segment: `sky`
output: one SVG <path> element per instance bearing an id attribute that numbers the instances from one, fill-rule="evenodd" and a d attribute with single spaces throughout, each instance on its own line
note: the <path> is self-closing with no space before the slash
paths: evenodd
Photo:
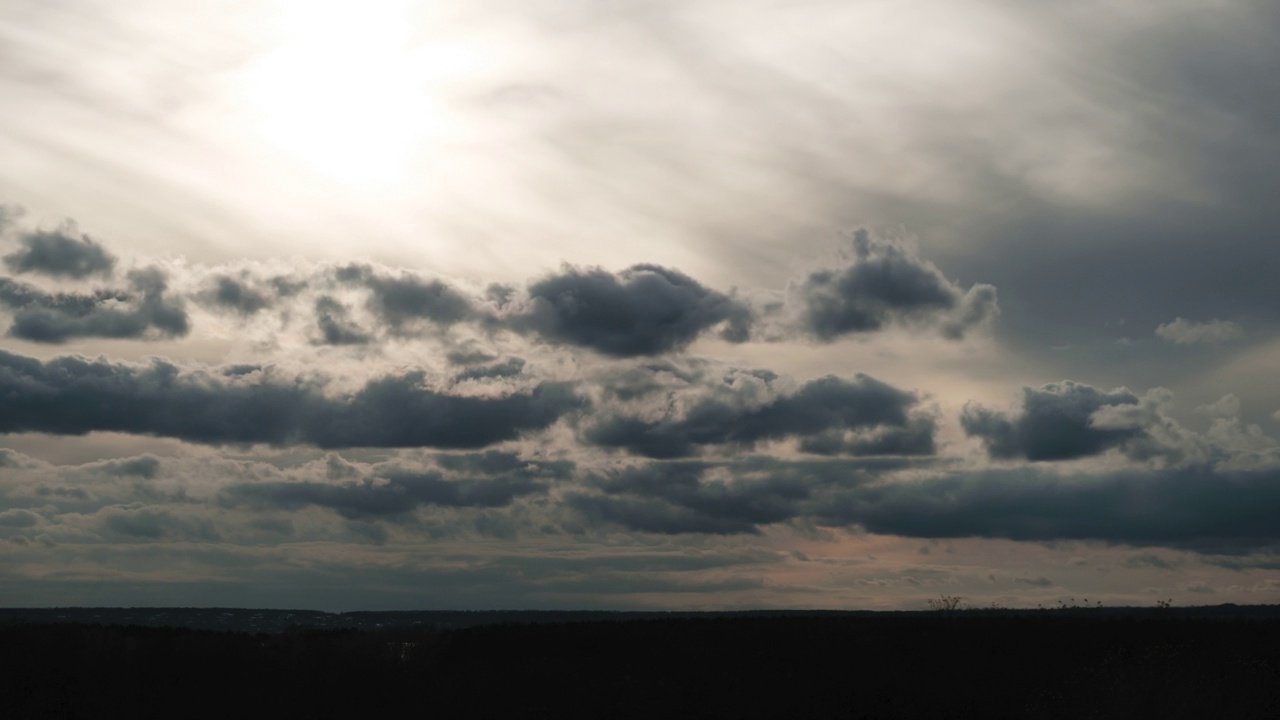
<path id="1" fill-rule="evenodd" d="M 8 0 L 0 11 L 0 381 L 0 606 L 238 606 L 327 609 L 920 609 L 944 594 L 975 608 L 1280 602 L 1280 63 L 1280 6 L 1266 0 L 1107 1 L 480 0 L 464 3 L 290 0 Z"/>

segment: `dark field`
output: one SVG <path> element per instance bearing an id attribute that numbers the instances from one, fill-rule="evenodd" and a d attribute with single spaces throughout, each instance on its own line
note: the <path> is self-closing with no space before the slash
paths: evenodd
<path id="1" fill-rule="evenodd" d="M 1280 718 L 1280 621 L 1272 617 L 1208 617 L 1153 610 L 1103 613 L 1036 613 L 788 614 L 679 616 L 564 622 L 478 623 L 446 630 L 422 624 L 369 629 L 297 628 L 271 633 L 7 620 L 0 628 L 0 718 L 449 717 L 749 718 L 754 717 L 922 718 L 926 717 L 1131 718 Z"/>

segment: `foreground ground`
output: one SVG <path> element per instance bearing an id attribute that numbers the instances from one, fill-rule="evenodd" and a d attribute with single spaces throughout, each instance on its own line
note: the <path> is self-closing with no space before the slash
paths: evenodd
<path id="1" fill-rule="evenodd" d="M 445 630 L 421 625 L 368 630 L 299 628 L 272 634 L 156 627 L 10 621 L 0 627 L 0 718 L 203 717 L 493 717 L 728 718 L 773 717 L 908 718 L 921 717 L 1205 717 L 1260 718 L 1280 716 L 1280 620 L 1194 617 L 1150 610 L 1110 615 L 1047 612 L 1012 615 L 970 613 L 682 618 L 491 624 Z"/>

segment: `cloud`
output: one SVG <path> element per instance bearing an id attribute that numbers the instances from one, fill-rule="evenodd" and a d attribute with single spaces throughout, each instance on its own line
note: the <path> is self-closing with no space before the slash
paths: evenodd
<path id="1" fill-rule="evenodd" d="M 111 275 L 117 260 L 104 246 L 86 235 L 75 236 L 76 230 L 74 225 L 68 224 L 56 231 L 36 231 L 27 233 L 18 238 L 22 248 L 2 258 L 4 263 L 12 272 L 21 274 L 31 272 L 58 277 L 81 279 L 94 275 Z"/>
<path id="2" fill-rule="evenodd" d="M 452 473 L 485 477 L 492 477 L 516 473 L 563 480 L 569 477 L 575 467 L 573 462 L 565 460 L 526 459 L 516 453 L 490 450 L 486 452 L 454 454 L 436 454 L 432 459 L 438 466 Z"/>
<path id="3" fill-rule="evenodd" d="M 131 539 L 146 541 L 173 540 L 218 541 L 220 536 L 213 522 L 207 518 L 182 516 L 164 509 L 136 505 L 106 508 L 98 513 L 99 526 L 111 533 Z"/>
<path id="4" fill-rule="evenodd" d="M 1120 405 L 1138 406 L 1140 398 L 1123 388 L 1105 392 L 1087 385 L 1064 381 L 1043 386 L 1038 389 L 1024 388 L 1021 413 L 1012 419 L 1008 415 L 971 404 L 965 406 L 960 422 L 967 435 L 981 437 L 990 456 L 1003 459 L 1020 458 L 1036 461 L 1067 460 L 1095 455 L 1124 444 L 1143 435 L 1145 430 L 1139 427 L 1098 427 L 1093 421 L 1094 414 L 1102 408 Z"/>
<path id="5" fill-rule="evenodd" d="M 26 528 L 33 527 L 41 523 L 42 519 L 39 514 L 23 509 L 10 509 L 0 512 L 0 527 L 21 528 Z"/>
<path id="6" fill-rule="evenodd" d="M 1026 541 L 1091 540 L 1137 546 L 1164 546 L 1209 551 L 1232 552 L 1280 544 L 1280 528 L 1273 520 L 1280 507 L 1280 474 L 1275 470 L 1248 472 L 1218 472 L 1203 466 L 1158 471 L 1132 470 L 1105 473 L 1061 475 L 1029 466 L 1005 470 L 959 472 L 927 480 L 862 485 L 816 511 L 826 523 L 855 523 L 875 533 L 927 538 L 987 537 Z"/>
<path id="7" fill-rule="evenodd" d="M 589 485 L 598 492 L 570 493 L 564 502 L 589 518 L 651 533 L 757 534 L 768 524 L 802 522 L 824 527 L 858 527 L 877 534 L 929 539 L 996 538 L 1020 541 L 1086 540 L 1140 547 L 1166 547 L 1231 554 L 1280 545 L 1280 528 L 1273 520 L 1280 507 L 1280 470 L 1219 471 L 1204 465 L 1154 471 L 1142 469 L 1064 474 L 1035 466 L 983 471 L 959 470 L 920 477 L 890 476 L 895 467 L 861 464 L 857 461 L 793 461 L 759 458 L 719 463 L 689 462 L 658 462 L 599 475 Z"/>
<path id="8" fill-rule="evenodd" d="M 751 402 L 753 396 L 774 391 L 772 379 L 748 375 L 737 377 L 735 385 L 712 396 L 692 401 L 685 411 L 676 416 L 653 419 L 617 413 L 609 414 L 588 427 L 583 434 L 590 443 L 655 458 L 674 458 L 695 455 L 702 446 L 729 444 L 750 448 L 760 441 L 797 437 L 805 438 L 804 450 L 821 454 L 877 454 L 881 453 L 930 454 L 934 451 L 932 422 L 925 420 L 912 421 L 907 411 L 919 401 L 915 395 L 859 373 L 850 381 L 829 375 L 806 383 L 793 393 L 780 394 L 756 405 Z"/>
<path id="9" fill-rule="evenodd" d="M 666 533 L 699 532 L 716 534 L 757 532 L 757 527 L 790 519 L 799 513 L 798 502 L 810 496 L 812 479 L 779 475 L 760 480 L 750 479 L 732 482 L 719 478 L 703 479 L 714 466 L 700 463 L 653 463 L 600 478 L 596 483 L 605 493 L 604 497 L 582 496 L 573 502 L 578 509 L 637 530 Z"/>
<path id="10" fill-rule="evenodd" d="M 21 206 L 0 203 L 0 233 L 5 233 L 25 211 Z"/>
<path id="11" fill-rule="evenodd" d="M 375 340 L 372 335 L 364 331 L 350 319 L 350 310 L 337 299 L 326 295 L 318 298 L 314 306 L 320 337 L 313 342 L 325 345 L 367 345 Z"/>
<path id="12" fill-rule="evenodd" d="M 1047 578 L 1040 576 L 1041 577 L 1029 578 L 1021 577 L 1015 578 L 1015 582 L 1028 585 L 1034 587 L 1048 587 L 1053 586 L 1053 582 Z"/>
<path id="13" fill-rule="evenodd" d="M 426 321 L 441 327 L 447 327 L 471 318 L 475 312 L 470 300 L 460 292 L 439 279 L 424 279 L 405 273 L 397 277 L 379 274 L 367 265 L 349 265 L 335 270 L 335 278 L 342 282 L 361 286 L 369 290 L 368 309 L 396 334 L 410 333 L 416 321 Z"/>
<path id="14" fill-rule="evenodd" d="M 575 468 L 572 462 L 527 460 L 514 453 L 489 451 L 482 453 L 438 455 L 434 460 L 439 469 L 408 471 L 391 465 L 374 468 L 369 476 L 331 456 L 329 460 L 328 481 L 277 481 L 236 483 L 223 490 L 221 502 L 229 506 L 247 505 L 259 510 L 270 509 L 290 510 L 308 506 L 327 507 L 350 521 L 402 516 L 424 505 L 457 508 L 494 508 L 506 506 L 521 497 L 545 492 L 551 482 L 568 478 Z"/>
<path id="15" fill-rule="evenodd" d="M 450 507 L 498 507 L 507 505 L 516 497 L 542 491 L 545 485 L 529 479 L 498 478 L 482 480 L 446 480 L 438 473 L 400 474 L 382 478 L 335 484 L 311 482 L 281 482 L 238 485 L 227 490 L 230 502 L 248 502 L 257 506 L 288 509 L 312 505 L 329 508 L 349 519 L 366 519 L 406 514 L 421 505 L 436 505 Z"/>
<path id="16" fill-rule="evenodd" d="M 126 339 L 155 339 L 183 337 L 191 330 L 189 320 L 181 301 L 167 296 L 167 276 L 159 269 L 149 268 L 128 273 L 131 291 L 114 291 L 102 290 L 89 294 L 46 293 L 32 286 L 0 277 L 0 303 L 14 310 L 13 321 L 8 332 L 10 336 L 34 342 L 55 344 L 78 338 L 91 337 Z"/>
<path id="17" fill-rule="evenodd" d="M 1159 325 L 1154 334 L 1173 343 L 1184 345 L 1201 344 L 1219 344 L 1239 339 L 1245 335 L 1238 323 L 1215 319 L 1204 322 L 1191 321 L 1178 317 L 1174 321 Z"/>
<path id="18" fill-rule="evenodd" d="M 597 268 L 581 269 L 566 265 L 562 270 L 530 285 L 528 305 L 511 316 L 510 323 L 514 329 L 535 332 L 548 341 L 588 348 L 609 356 L 622 357 L 655 355 L 682 349 L 707 330 L 723 324 L 720 337 L 739 343 L 747 339 L 752 321 L 751 311 L 742 303 L 702 285 L 682 272 L 654 265 L 643 264 L 633 266 L 616 274 Z"/>
<path id="19" fill-rule="evenodd" d="M 718 535 L 754 534 L 758 532 L 754 524 L 746 520 L 704 515 L 693 510 L 650 499 L 638 498 L 611 498 L 574 493 L 567 498 L 569 505 L 594 523 L 613 523 L 637 531 L 660 534 L 677 534 L 694 533 Z"/>
<path id="20" fill-rule="evenodd" d="M 1197 407 L 1196 411 L 1211 418 L 1218 419 L 1224 418 L 1226 419 L 1238 417 L 1241 407 L 1239 398 L 1233 394 L 1227 394 L 1215 402 Z"/>
<path id="21" fill-rule="evenodd" d="M 799 446 L 802 451 L 820 455 L 841 455 L 862 456 L 885 455 L 932 455 L 936 450 L 934 438 L 936 423 L 934 418 L 925 416 L 910 417 L 902 426 L 881 425 L 870 431 L 851 434 L 839 429 L 835 429 L 803 439 Z"/>
<path id="22" fill-rule="evenodd" d="M 1154 553 L 1147 552 L 1133 555 L 1128 557 L 1124 561 L 1125 566 L 1131 568 L 1144 568 L 1148 567 L 1163 570 L 1176 570 L 1186 563 L 1179 560 L 1170 561 Z"/>
<path id="23" fill-rule="evenodd" d="M 469 348 L 450 351 L 446 353 L 445 358 L 447 362 L 453 365 L 467 366 L 490 362 L 497 359 L 498 356 L 472 347 L 467 347 Z"/>
<path id="24" fill-rule="evenodd" d="M 674 393 L 705 381 L 709 364 L 696 358 L 682 357 L 682 358 L 609 369 L 598 378 L 601 389 L 607 397 L 625 402 L 639 399 L 661 392 Z M 777 379 L 777 375 L 768 371 L 754 370 L 748 373 L 763 381 L 770 382 Z"/>
<path id="25" fill-rule="evenodd" d="M 154 479 L 158 474 L 161 464 L 160 458 L 150 455 L 144 455 L 128 459 L 103 461 L 100 465 L 101 469 L 111 475 L 122 476 L 134 476 L 146 479 Z"/>
<path id="26" fill-rule="evenodd" d="M 1234 394 L 1228 394 L 1213 403 L 1197 407 L 1197 411 L 1211 419 L 1209 428 L 1202 440 L 1210 457 L 1222 468 L 1231 469 L 1268 468 L 1280 467 L 1280 444 L 1275 439 L 1264 434 L 1260 426 L 1245 422 L 1240 418 L 1241 402 Z"/>
<path id="27" fill-rule="evenodd" d="M 913 326 L 939 325 L 945 336 L 956 339 L 971 327 L 984 323 L 999 313 L 995 288 L 989 285 L 975 285 L 966 292 L 949 280 L 931 263 L 924 261 L 899 244 L 872 237 L 866 229 L 859 229 L 854 235 L 849 263 L 840 269 L 815 271 L 793 288 L 792 302 L 798 305 L 798 316 L 803 329 L 820 340 L 831 341 L 846 335 L 877 331 L 894 324 Z"/>
<path id="28" fill-rule="evenodd" d="M 238 279 L 227 275 L 221 275 L 214 278 L 214 286 L 206 295 L 207 301 L 219 308 L 233 311 L 244 316 L 252 315 L 273 305 L 275 301 L 269 294 L 253 286 L 243 278 Z"/>
<path id="29" fill-rule="evenodd" d="M 759 534 L 761 526 L 813 517 L 827 494 L 873 481 L 879 472 L 904 467 L 904 460 L 853 460 L 783 461 L 771 458 L 756 457 L 727 462 L 663 461 L 600 473 L 592 477 L 587 486 L 599 493 L 580 491 L 567 494 L 564 502 L 590 520 L 615 524 L 637 531 L 664 534 L 700 533 L 711 534 Z"/>
<path id="30" fill-rule="evenodd" d="M 526 364 L 525 359 L 514 357 L 492 365 L 468 368 L 454 376 L 455 381 L 480 380 L 506 378 L 518 376 L 522 373 Z"/>
<path id="31" fill-rule="evenodd" d="M 427 387 L 425 372 L 415 371 L 373 379 L 354 393 L 330 396 L 323 393 L 326 380 L 284 375 L 268 369 L 255 372 L 186 369 L 157 358 L 148 365 L 134 365 L 66 356 L 43 361 L 0 351 L 0 395 L 7 400 L 0 409 L 0 432 L 40 432 L 75 435 L 101 430 L 168 437 L 206 444 L 264 443 L 274 445 L 308 444 L 323 447 L 419 447 L 476 448 L 518 437 L 523 432 L 543 429 L 583 403 L 568 383 L 541 383 L 530 390 L 497 397 L 457 396 Z"/>
<path id="32" fill-rule="evenodd" d="M 318 265 L 271 275 L 268 262 L 247 266 L 172 266 L 173 278 L 155 266 L 128 273 L 128 288 L 73 293 L 53 292 L 9 278 L 0 278 L 0 303 L 14 311 L 10 335 L 35 342 L 60 343 L 80 338 L 169 339 L 186 336 L 191 329 L 185 303 L 244 320 L 272 311 L 278 321 L 277 332 L 295 328 L 290 319 L 309 304 L 315 324 L 305 338 L 315 345 L 350 346 L 414 339 L 462 326 L 452 339 L 485 356 L 494 352 L 474 346 L 478 339 L 507 342 L 498 336 L 504 330 L 554 346 L 585 348 L 616 359 L 680 352 L 708 332 L 733 343 L 749 341 L 759 317 L 768 317 L 768 330 L 759 339 L 779 340 L 817 333 L 825 340 L 841 333 L 822 329 L 832 313 L 872 313 L 880 321 L 931 325 L 953 339 L 998 313 L 994 288 L 979 285 L 965 292 L 900 246 L 861 235 L 861 260 L 851 267 L 812 274 L 802 287 L 803 310 L 786 313 L 776 301 L 754 301 L 715 291 L 676 269 L 642 263 L 618 272 L 564 265 L 560 271 L 520 286 L 492 286 L 485 292 L 467 290 L 453 282 L 412 272 L 367 264 Z M 823 278 L 837 278 L 843 309 L 831 307 L 834 296 L 817 288 Z M 752 297 L 762 297 L 772 291 L 758 290 Z"/>

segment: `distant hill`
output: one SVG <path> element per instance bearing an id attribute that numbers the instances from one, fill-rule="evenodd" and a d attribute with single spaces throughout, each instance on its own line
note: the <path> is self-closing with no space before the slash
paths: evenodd
<path id="1" fill-rule="evenodd" d="M 325 612 L 313 610 L 226 608 L 66 608 L 0 608 L 0 623 L 22 622 L 40 624 L 66 623 L 185 628 L 260 633 L 277 633 L 292 629 L 330 629 L 349 628 L 369 630 L 414 627 L 429 629 L 452 629 L 501 624 L 536 624 L 664 619 L 729 618 L 829 618 L 933 616 L 941 612 L 932 610 L 914 611 L 767 610 L 708 612 L 602 611 L 454 610 Z M 1280 619 L 1280 605 L 1225 605 L 1158 608 L 1144 607 L 1066 607 L 1050 609 L 982 609 L 949 611 L 956 617 L 987 617 L 1074 616 L 1099 618 L 1136 616 L 1143 617 L 1159 613 L 1162 617 L 1224 619 Z"/>

